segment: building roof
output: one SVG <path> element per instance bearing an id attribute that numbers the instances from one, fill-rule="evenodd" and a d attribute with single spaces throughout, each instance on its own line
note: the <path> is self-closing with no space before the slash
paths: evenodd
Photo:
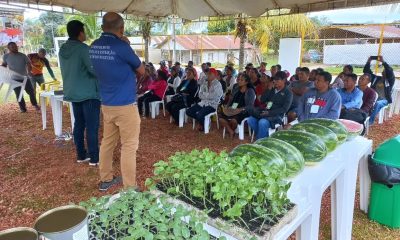
<path id="1" fill-rule="evenodd" d="M 349 26 L 337 27 L 335 28 L 339 29 L 352 32 L 358 34 L 364 35 L 368 37 L 375 38 L 380 38 L 381 30 L 381 26 L 379 25 L 372 25 L 368 26 Z M 400 38 L 400 27 L 392 26 L 386 26 L 388 25 L 384 26 L 384 33 L 383 37 L 386 38 Z"/>
<path id="2" fill-rule="evenodd" d="M 202 49 L 207 50 L 230 49 L 240 49 L 240 38 L 235 39 L 234 35 L 176 35 L 176 43 L 180 45 L 183 49 L 188 50 L 193 50 Z M 155 48 L 162 48 L 164 45 L 172 43 L 172 36 L 153 36 L 152 39 L 152 44 L 156 44 Z M 245 49 L 250 49 L 254 47 L 250 44 L 245 42 Z"/>

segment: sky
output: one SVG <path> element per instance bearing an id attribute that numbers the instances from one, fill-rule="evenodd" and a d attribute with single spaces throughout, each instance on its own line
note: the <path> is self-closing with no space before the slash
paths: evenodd
<path id="1" fill-rule="evenodd" d="M 356 23 L 388 23 L 392 22 L 396 20 L 400 22 L 400 4 L 391 4 L 387 5 L 379 6 L 347 9 L 325 11 L 321 12 L 317 12 L 308 14 L 308 16 L 313 17 L 315 16 L 320 17 L 326 17 L 330 23 L 336 23 L 340 24 L 349 23 L 349 24 Z M 37 10 L 30 9 L 26 9 L 25 14 L 24 13 L 26 19 L 30 19 L 39 17 L 42 12 Z M 0 7 L 6 6 L 8 5 L 0 4 Z M 58 8 L 59 11 L 62 8 Z M 56 11 L 57 7 L 54 8 Z"/>

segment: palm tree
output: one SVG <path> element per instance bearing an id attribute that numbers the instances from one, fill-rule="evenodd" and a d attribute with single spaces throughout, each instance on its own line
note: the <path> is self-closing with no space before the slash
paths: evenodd
<path id="1" fill-rule="evenodd" d="M 303 35 L 307 35 L 311 38 L 318 39 L 318 28 L 313 21 L 303 14 L 294 14 L 292 15 L 287 15 L 268 17 L 262 17 L 252 20 L 248 20 L 241 18 L 237 23 L 235 31 L 235 38 L 240 37 L 239 66 L 239 70 L 242 71 L 244 58 L 244 46 L 246 41 L 250 41 L 259 47 L 260 51 L 263 53 L 268 53 L 268 49 L 273 43 L 276 48 L 280 38 L 287 37 L 299 37 Z"/>
<path id="2" fill-rule="evenodd" d="M 144 58 L 145 56 L 145 62 L 149 62 L 149 45 L 151 38 L 151 29 L 153 25 L 147 18 L 146 20 L 141 22 L 140 25 L 140 31 L 142 32 L 142 36 L 144 40 L 145 46 L 145 53 Z"/>
<path id="3" fill-rule="evenodd" d="M 248 22 L 248 20 L 242 18 L 237 22 L 235 32 L 235 39 L 238 38 L 240 39 L 240 43 L 239 60 L 239 71 L 242 71 L 243 69 L 244 57 L 244 49 L 245 43 L 248 39 L 249 34 L 252 30 Z"/>

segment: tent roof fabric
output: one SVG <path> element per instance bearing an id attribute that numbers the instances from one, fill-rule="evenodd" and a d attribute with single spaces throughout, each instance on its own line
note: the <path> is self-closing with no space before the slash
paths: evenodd
<path id="1" fill-rule="evenodd" d="M 243 13 L 249 16 L 257 17 L 272 9 L 291 9 L 290 13 L 302 13 L 345 8 L 379 5 L 400 2 L 400 0 L 300 0 L 207 0 L 10 0 L 6 2 L 9 2 L 30 4 L 34 5 L 39 4 L 59 6 L 72 8 L 82 12 L 87 12 L 112 11 L 140 16 L 163 17 L 172 15 L 176 15 L 184 19 L 194 20 L 204 16 L 225 16 Z"/>

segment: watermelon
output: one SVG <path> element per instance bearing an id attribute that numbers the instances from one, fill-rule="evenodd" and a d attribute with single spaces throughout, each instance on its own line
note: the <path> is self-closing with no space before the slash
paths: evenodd
<path id="1" fill-rule="evenodd" d="M 283 160 L 285 161 L 287 174 L 289 176 L 293 176 L 300 172 L 303 169 L 304 165 L 304 160 L 303 156 L 299 150 L 292 145 L 288 143 L 278 139 L 268 138 L 263 138 L 258 140 L 254 143 L 265 147 L 266 147 L 273 150 L 280 155 Z"/>
<path id="2" fill-rule="evenodd" d="M 320 137 L 324 142 L 327 148 L 328 152 L 329 152 L 333 151 L 336 147 L 337 145 L 338 139 L 336 135 L 333 131 L 326 127 L 313 123 L 300 123 L 295 125 L 290 129 L 295 130 L 303 131 L 307 132 L 312 133 Z"/>
<path id="3" fill-rule="evenodd" d="M 292 145 L 298 149 L 302 154 L 307 165 L 308 164 L 313 164 L 318 162 L 322 160 L 327 154 L 327 149 L 325 144 L 321 138 L 314 134 L 302 131 L 290 130 L 281 130 L 283 131 L 278 131 L 271 135 L 271 138 L 274 138 L 282 140 Z"/>
<path id="4" fill-rule="evenodd" d="M 348 140 L 350 140 L 357 136 L 361 135 L 362 131 L 363 133 L 364 126 L 361 124 L 357 122 L 350 120 L 344 119 L 340 119 L 337 121 L 340 121 L 346 128 L 348 132 Z"/>
<path id="5" fill-rule="evenodd" d="M 254 144 L 243 144 L 234 148 L 229 155 L 229 156 L 233 157 L 238 156 L 236 157 L 240 157 L 248 155 L 255 159 L 263 161 L 268 165 L 270 165 L 274 164 L 278 166 L 281 166 L 283 169 L 286 168 L 284 160 L 282 159 L 280 155 L 273 150 L 263 146 Z"/>
<path id="6" fill-rule="evenodd" d="M 340 144 L 346 141 L 348 133 L 345 126 L 341 123 L 339 121 L 328 119 L 316 118 L 314 119 L 309 119 L 302 122 L 305 123 L 314 123 L 328 128 L 334 132 L 337 136 L 339 142 L 338 143 Z"/>

